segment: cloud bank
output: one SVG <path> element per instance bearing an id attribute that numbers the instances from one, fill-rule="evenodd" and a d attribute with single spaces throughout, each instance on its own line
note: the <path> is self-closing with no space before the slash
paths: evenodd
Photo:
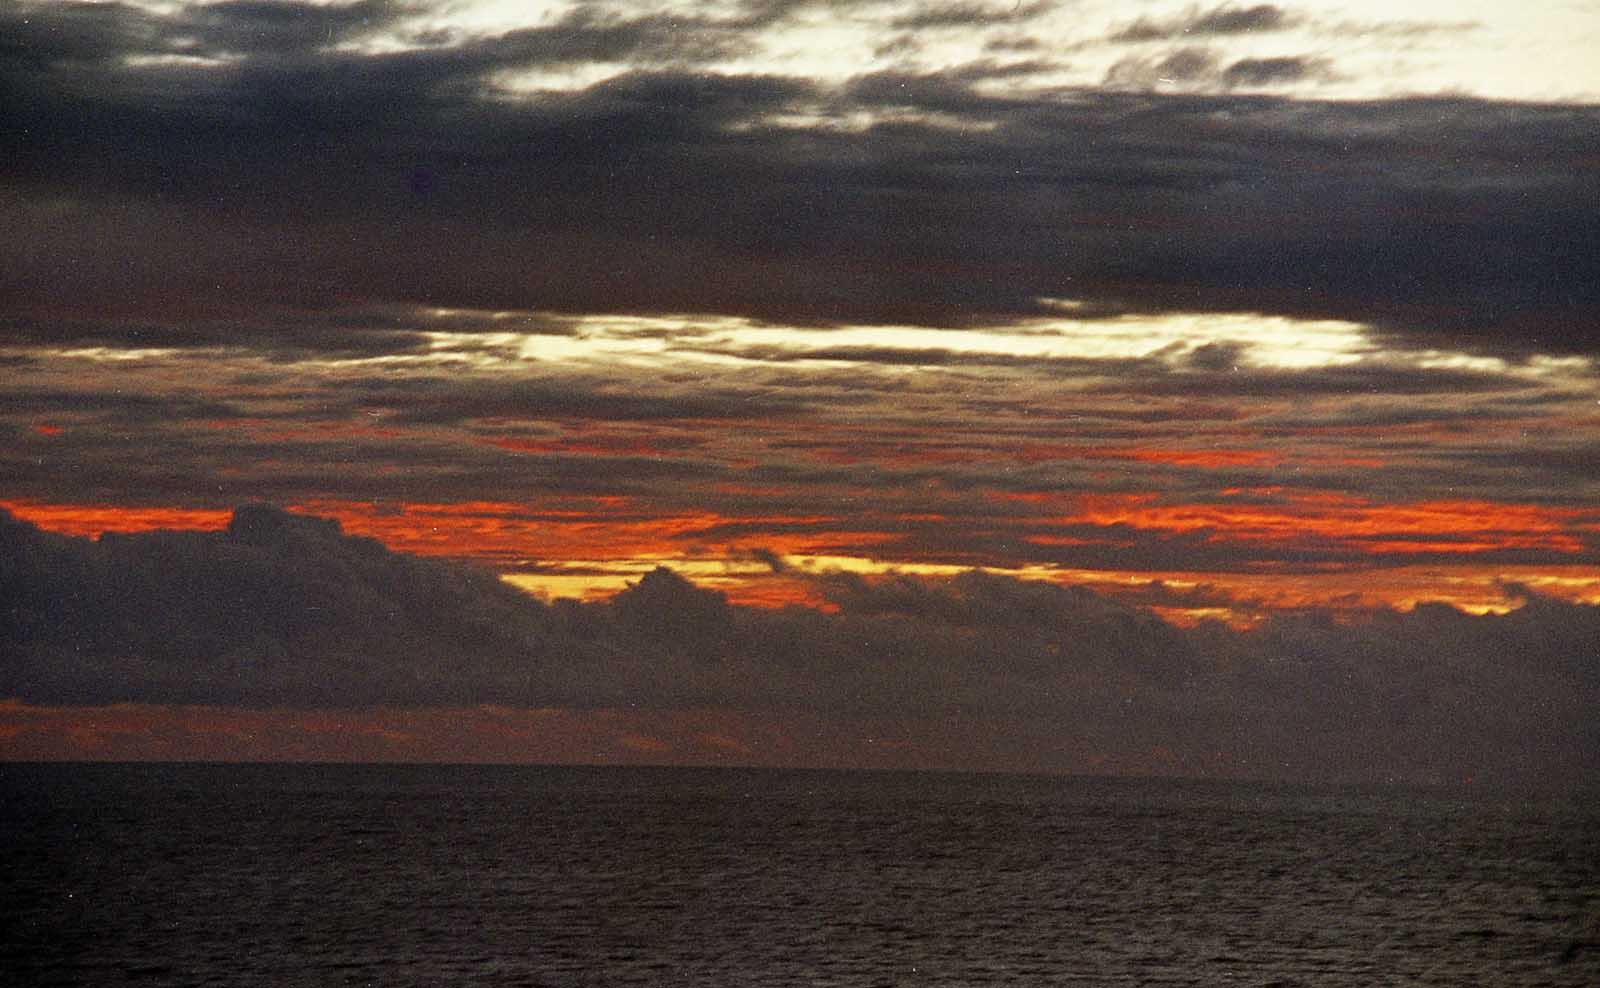
<path id="1" fill-rule="evenodd" d="M 795 322 L 960 325 L 1037 317 L 1051 298 L 1073 298 L 1109 311 L 1266 313 L 1369 323 L 1406 345 L 1572 354 L 1600 346 L 1600 271 L 1591 245 L 1600 235 L 1596 107 L 1441 97 L 1320 102 L 1241 93 L 1337 74 L 1316 55 L 1219 56 L 1200 48 L 1131 57 L 1109 79 L 1138 89 L 1177 79 L 1186 94 L 1030 87 L 1005 96 L 987 83 L 1044 70 L 1034 62 L 864 71 L 839 84 L 799 74 L 735 74 L 714 68 L 781 12 L 743 18 L 582 16 L 487 36 L 420 33 L 399 50 L 362 48 L 368 35 L 397 27 L 408 6 L 215 4 L 163 14 L 123 4 L 20 4 L 0 15 L 0 88 L 14 95 L 0 111 L 0 222 L 12 233 L 0 247 L 2 313 L 22 329 L 79 315 L 215 324 L 263 305 L 315 310 L 350 301 L 579 312 L 716 312 Z M 1133 35 L 1227 38 L 1280 29 L 1294 18 L 1272 5 L 1205 10 L 1184 21 L 1134 24 Z M 626 70 L 575 88 L 506 89 L 508 76 L 622 64 Z M 929 27 L 987 15 L 987 6 L 956 3 L 920 14 Z M 232 342 L 284 345 L 241 320 Z M 377 334 L 374 345 L 407 346 L 405 334 Z"/>
<path id="2" fill-rule="evenodd" d="M 1600 698 L 1600 607 L 1564 603 L 1523 591 L 1524 605 L 1508 614 L 1473 616 L 1439 604 L 1339 620 L 1314 610 L 1278 615 L 1246 632 L 1210 623 L 1180 629 L 1140 606 L 1090 591 L 972 572 L 951 578 L 816 576 L 830 609 L 741 607 L 662 568 L 605 603 L 543 602 L 512 590 L 482 570 L 388 551 L 370 540 L 346 536 L 330 521 L 254 506 L 239 509 L 223 533 L 157 532 L 89 540 L 52 535 L 7 516 L 0 520 L 0 696 L 36 705 L 129 703 L 261 708 L 430 708 L 478 705 L 648 712 L 727 711 L 731 720 L 821 718 L 836 730 L 853 723 L 1004 724 L 1000 736 L 1046 739 L 1063 753 L 1045 768 L 1084 770 L 1081 752 L 1169 752 L 1172 770 L 1275 778 L 1456 780 L 1466 775 L 1508 783 L 1572 784 L 1600 769 L 1600 738 L 1591 714 Z"/>

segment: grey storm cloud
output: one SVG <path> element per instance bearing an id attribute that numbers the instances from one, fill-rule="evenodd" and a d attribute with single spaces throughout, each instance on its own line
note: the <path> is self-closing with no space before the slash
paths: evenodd
<path id="1" fill-rule="evenodd" d="M 1092 91 L 997 97 L 972 88 L 1006 66 L 863 77 L 836 90 L 798 77 L 716 75 L 696 61 L 737 48 L 750 21 L 580 17 L 489 38 L 447 38 L 407 51 L 363 55 L 316 41 L 366 31 L 393 10 L 222 3 L 168 18 L 113 4 L 14 4 L 0 13 L 0 116 L 1 291 L 8 316 L 69 322 L 75 318 L 168 320 L 173 297 L 204 318 L 252 304 L 321 311 L 344 303 L 585 312 L 714 312 L 809 324 L 872 322 L 954 326 L 1054 315 L 1041 299 L 1074 298 L 1111 312 L 1254 312 L 1366 322 L 1399 344 L 1509 352 L 1593 352 L 1600 333 L 1600 184 L 1588 164 L 1600 150 L 1596 108 L 1440 98 L 1315 103 L 1222 92 L 1211 96 Z M 497 72 L 594 60 L 625 60 L 639 69 L 583 89 L 508 98 L 487 88 Z M 1207 65 L 1220 84 L 1270 85 L 1325 71 L 1322 64 L 1288 57 Z M 1212 34 L 1275 24 L 1272 6 L 1211 10 L 1195 23 Z M 896 118 L 847 134 L 826 121 L 893 109 Z M 241 323 L 238 342 L 294 343 Z M 407 337 L 379 335 L 377 345 L 404 348 Z M 247 35 L 274 50 L 239 49 Z M 225 65 L 190 63 L 226 53 Z"/>
<path id="2" fill-rule="evenodd" d="M 1249 632 L 1213 624 L 1176 628 L 1143 608 L 1092 592 L 971 572 L 951 579 L 817 577 L 836 612 L 742 608 L 665 570 L 657 570 L 606 603 L 542 602 L 510 589 L 485 571 L 392 553 L 373 541 L 345 536 L 334 522 L 254 506 L 237 510 L 226 532 L 105 536 L 95 542 L 45 533 L 7 516 L 0 517 L 0 694 L 34 703 L 193 703 L 249 706 L 512 705 L 813 711 L 835 716 L 1003 717 L 1102 745 L 1137 744 L 1222 754 L 1241 773 L 1316 778 L 1455 777 L 1464 771 L 1509 781 L 1572 781 L 1600 768 L 1600 740 L 1591 715 L 1600 694 L 1600 608 L 1549 600 L 1517 587 L 1524 606 L 1507 614 L 1477 617 L 1438 605 L 1338 621 L 1314 611 L 1270 618 Z M 1151 602 L 1172 603 L 1180 595 L 1157 593 Z"/>

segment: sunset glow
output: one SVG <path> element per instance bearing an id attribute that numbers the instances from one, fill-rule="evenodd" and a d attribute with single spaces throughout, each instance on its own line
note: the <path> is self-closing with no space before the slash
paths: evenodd
<path id="1" fill-rule="evenodd" d="M 1221 3 L 506 3 L 20 3 L 0 10 L 0 230 L 0 645 L 7 645 L 0 713 L 5 757 L 459 758 L 1112 768 L 1312 778 L 1354 733 L 1420 754 L 1393 772 L 1436 778 L 1494 746 L 1572 752 L 1561 771 L 1597 758 L 1578 721 L 1545 716 L 1594 698 L 1590 629 L 1600 604 L 1600 82 L 1600 11 L 1568 3 Z M 1301 744 L 1301 721 L 1323 717 L 1325 745 L 1288 770 L 1268 752 Z M 894 756 L 861 753 L 866 724 L 907 727 Z M 1350 778 L 1390 771 L 1347 756 Z"/>

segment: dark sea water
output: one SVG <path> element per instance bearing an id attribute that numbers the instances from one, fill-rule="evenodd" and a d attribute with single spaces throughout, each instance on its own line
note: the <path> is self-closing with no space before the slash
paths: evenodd
<path id="1" fill-rule="evenodd" d="M 639 985 L 770 986 L 1027 985 L 1600 986 L 1600 808 L 1576 802 L 1495 801 L 1455 793 L 971 775 L 517 767 L 0 765 L 4 836 L 0 920 L 0 981 L 7 985 Z"/>

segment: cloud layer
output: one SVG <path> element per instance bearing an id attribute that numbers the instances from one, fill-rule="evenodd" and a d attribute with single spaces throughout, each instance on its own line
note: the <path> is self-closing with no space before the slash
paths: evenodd
<path id="1" fill-rule="evenodd" d="M 1600 695 L 1600 608 L 1562 603 L 1522 591 L 1524 606 L 1506 615 L 1475 617 L 1438 605 L 1338 622 L 1316 612 L 1279 616 L 1247 632 L 1208 623 L 1185 629 L 1091 591 L 969 572 L 952 579 L 817 577 L 833 611 L 747 609 L 661 569 L 604 604 L 540 603 L 471 568 L 388 552 L 371 541 L 342 535 L 334 523 L 257 507 L 237 510 L 225 533 L 155 533 L 90 541 L 49 535 L 7 517 L 0 528 L 1 640 L 7 644 L 0 694 L 39 705 L 133 703 L 322 708 L 506 706 L 658 712 L 724 710 L 734 721 L 821 717 L 840 731 L 852 724 L 1006 723 L 1005 736 L 1046 738 L 1061 752 L 1054 768 L 1083 770 L 1085 753 L 1167 751 L 1171 770 L 1288 778 L 1455 779 L 1467 774 L 1509 783 L 1562 784 L 1600 768 L 1600 741 L 1590 715 Z"/>
<path id="2" fill-rule="evenodd" d="M 342 301 L 578 311 L 719 312 L 791 321 L 963 324 L 1041 315 L 1044 299 L 1069 298 L 1117 311 L 1251 312 L 1366 322 L 1407 343 L 1528 352 L 1589 352 L 1600 342 L 1595 251 L 1600 191 L 1592 175 L 1600 122 L 1592 105 L 1514 104 L 1446 97 L 1326 103 L 1228 91 L 1306 79 L 1328 70 L 1316 55 L 1220 58 L 1202 49 L 1134 56 L 1110 81 L 1212 80 L 1216 94 L 1027 90 L 1003 96 L 990 84 L 1023 69 L 980 62 L 941 71 L 904 68 L 862 72 L 839 85 L 804 76 L 704 71 L 760 21 L 567 16 L 555 24 L 375 52 L 359 46 L 407 7 L 210 5 L 163 15 L 126 5 L 20 4 L 3 14 L 0 85 L 14 95 L 0 117 L 7 314 L 56 327 L 66 307 L 146 320 L 181 308 L 217 318 L 262 305 L 320 308 Z M 1136 24 L 1127 31 L 1215 38 L 1284 25 L 1289 15 L 1264 5 L 1202 12 L 1186 23 Z M 508 73 L 620 62 L 629 69 L 581 87 L 511 94 L 495 82 Z M 959 5 L 921 16 L 952 21 L 978 15 Z M 233 341 L 250 346 L 258 332 L 241 321 Z"/>

